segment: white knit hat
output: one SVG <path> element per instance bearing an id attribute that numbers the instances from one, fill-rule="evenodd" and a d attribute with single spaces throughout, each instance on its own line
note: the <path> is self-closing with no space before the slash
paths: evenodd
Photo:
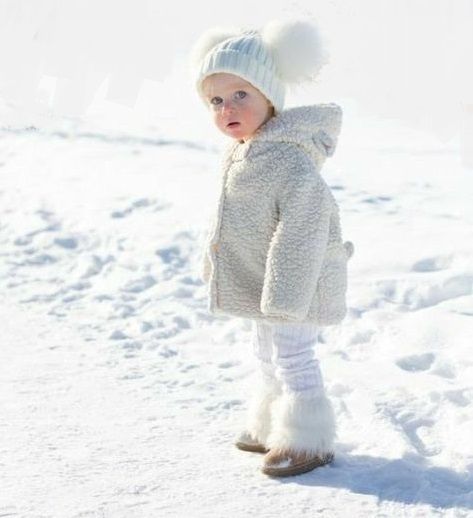
<path id="1" fill-rule="evenodd" d="M 322 44 L 321 34 L 317 26 L 304 20 L 290 20 L 286 21 L 272 20 L 259 31 L 255 29 L 214 27 L 208 30 L 199 38 L 192 48 L 190 62 L 194 81 L 200 97 L 205 103 L 205 96 L 202 87 L 203 80 L 209 75 L 220 72 L 232 73 L 246 80 L 259 90 L 273 105 L 276 112 L 283 111 L 287 85 L 313 80 L 328 59 L 326 51 Z"/>

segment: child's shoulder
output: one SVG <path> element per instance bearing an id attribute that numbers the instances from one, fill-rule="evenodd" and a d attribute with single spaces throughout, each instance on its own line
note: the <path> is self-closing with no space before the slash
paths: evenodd
<path id="1" fill-rule="evenodd" d="M 260 154 L 261 158 L 268 161 L 272 161 L 275 165 L 278 164 L 282 167 L 291 169 L 305 164 L 309 165 L 313 163 L 311 158 L 305 149 L 295 142 L 272 141 L 274 142 L 265 142 L 262 150 Z"/>
<path id="2" fill-rule="evenodd" d="M 311 156 L 305 150 L 295 143 L 287 142 L 268 142 L 265 150 L 258 155 L 257 159 L 261 168 L 268 171 L 272 182 L 280 182 L 287 186 L 293 183 L 306 183 L 319 182 L 322 178 L 318 169 Z"/>
<path id="3" fill-rule="evenodd" d="M 263 160 L 270 161 L 279 160 L 291 163 L 295 161 L 304 159 L 305 151 L 295 142 L 280 140 L 269 140 L 265 141 L 259 141 L 254 143 L 252 153 L 248 155 L 248 159 L 257 158 Z"/>

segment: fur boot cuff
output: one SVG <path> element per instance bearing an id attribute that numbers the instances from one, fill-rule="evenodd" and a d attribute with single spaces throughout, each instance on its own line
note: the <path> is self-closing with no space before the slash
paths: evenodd
<path id="1" fill-rule="evenodd" d="M 334 412 L 330 401 L 324 393 L 310 395 L 302 393 L 285 392 L 273 403 L 273 410 L 271 428 L 271 432 L 267 439 L 266 444 L 268 448 L 281 449 L 288 449 L 298 452 L 303 451 L 319 455 L 333 452 L 333 444 L 336 434 L 336 428 Z"/>
<path id="2" fill-rule="evenodd" d="M 277 380 L 265 377 L 257 383 L 256 391 L 251 398 L 248 410 L 247 417 L 246 428 L 251 437 L 262 444 L 265 444 L 271 428 L 271 419 L 272 405 L 281 393 L 281 387 Z"/>

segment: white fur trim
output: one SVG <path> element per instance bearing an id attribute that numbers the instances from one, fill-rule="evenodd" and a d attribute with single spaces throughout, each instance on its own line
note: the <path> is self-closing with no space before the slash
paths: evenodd
<path id="1" fill-rule="evenodd" d="M 261 444 L 265 444 L 268 436 L 271 430 L 271 421 L 272 405 L 281 393 L 280 383 L 275 380 L 273 381 L 259 381 L 259 382 L 250 402 L 247 414 L 246 429 L 252 438 L 256 440 Z"/>
<path id="2" fill-rule="evenodd" d="M 260 31 L 262 39 L 265 45 L 272 53 L 282 81 L 286 83 L 296 83 L 307 80 L 313 80 L 322 66 L 328 62 L 328 53 L 323 43 L 322 33 L 318 26 L 305 20 L 296 19 L 288 20 L 271 20 Z"/>
<path id="3" fill-rule="evenodd" d="M 266 441 L 267 447 L 273 449 L 288 449 L 298 452 L 302 451 L 322 455 L 333 451 L 333 444 L 336 434 L 335 417 L 331 403 L 324 393 L 310 397 L 302 393 L 288 393 L 284 392 L 273 405 L 273 410 L 271 432 Z"/>

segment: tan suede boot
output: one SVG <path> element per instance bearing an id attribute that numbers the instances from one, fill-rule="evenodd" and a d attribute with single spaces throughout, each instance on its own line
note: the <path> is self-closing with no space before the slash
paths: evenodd
<path id="1" fill-rule="evenodd" d="M 278 450 L 272 449 L 265 455 L 262 472 L 268 475 L 280 477 L 296 475 L 307 472 L 332 462 L 334 455 L 332 452 L 322 455 L 312 453 L 303 451 L 285 450 Z"/>
<path id="2" fill-rule="evenodd" d="M 331 462 L 334 457 L 334 440 L 336 433 L 334 413 L 330 402 L 323 391 L 311 393 L 285 392 L 273 403 L 272 414 L 271 431 L 264 443 L 271 450 L 265 456 L 263 461 L 262 472 L 268 475 L 279 476 L 295 475 L 306 472 Z"/>
<path id="3" fill-rule="evenodd" d="M 241 450 L 245 451 L 261 453 L 266 453 L 270 450 L 264 445 L 257 440 L 252 437 L 247 431 L 243 431 L 235 442 L 235 446 Z"/>

